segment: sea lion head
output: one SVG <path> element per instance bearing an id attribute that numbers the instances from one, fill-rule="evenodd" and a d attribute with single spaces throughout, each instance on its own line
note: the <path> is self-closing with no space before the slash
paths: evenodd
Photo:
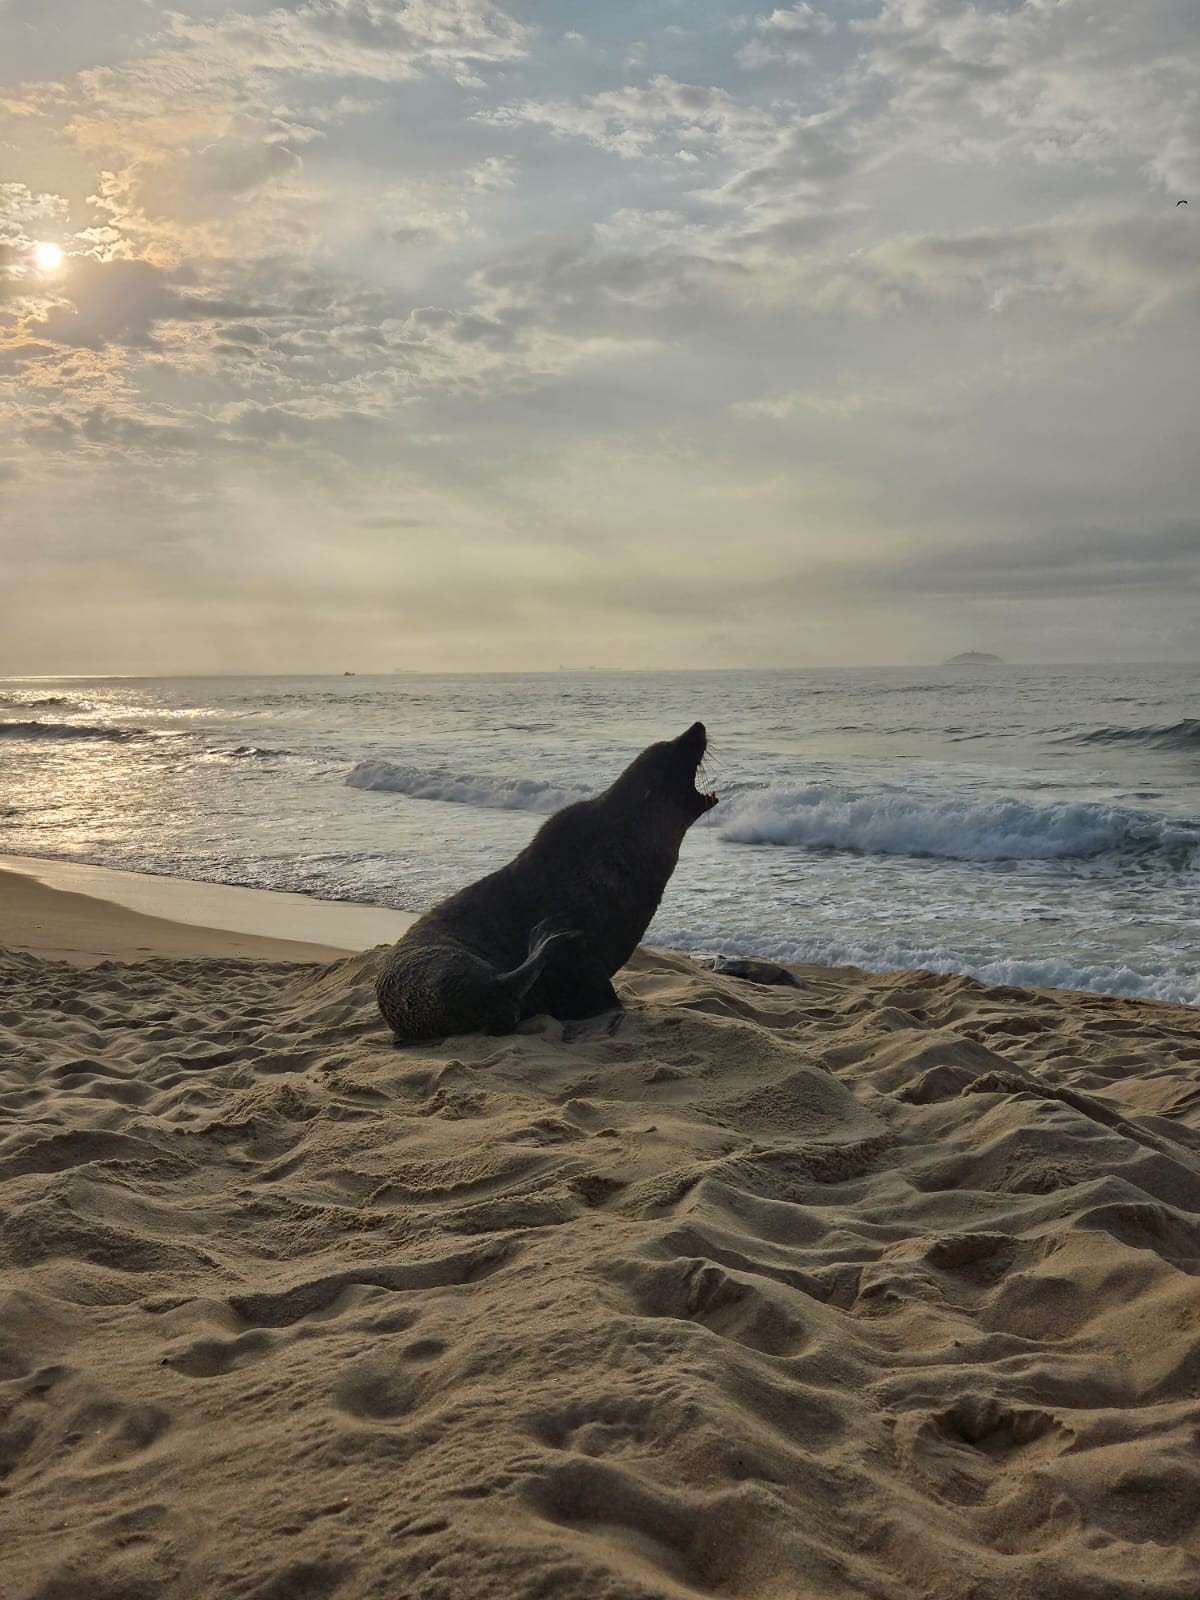
<path id="1" fill-rule="evenodd" d="M 613 787 L 627 803 L 642 811 L 651 810 L 663 818 L 679 825 L 680 833 L 719 802 L 715 792 L 703 792 L 697 788 L 696 778 L 707 748 L 706 730 L 703 723 L 696 722 L 676 739 L 653 744 L 643 751 L 625 771 Z"/>

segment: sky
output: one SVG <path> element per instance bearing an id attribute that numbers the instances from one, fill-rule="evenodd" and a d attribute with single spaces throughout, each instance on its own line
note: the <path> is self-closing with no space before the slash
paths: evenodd
<path id="1" fill-rule="evenodd" d="M 703 0 L 530 0 L 504 8 L 487 0 L 174 0 L 0 0 L 0 673 L 678 668 L 922 663 L 974 648 L 1017 661 L 1200 659 L 1200 39 L 1193 0 L 807 0 L 773 9 Z"/>

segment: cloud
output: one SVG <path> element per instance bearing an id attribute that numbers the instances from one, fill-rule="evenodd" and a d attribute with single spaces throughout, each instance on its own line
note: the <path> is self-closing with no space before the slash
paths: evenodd
<path id="1" fill-rule="evenodd" d="M 479 71 L 524 58 L 531 31 L 488 0 L 412 0 L 402 7 L 379 0 L 318 0 L 251 13 L 228 11 L 213 20 L 170 12 L 125 61 L 82 69 L 71 85 L 42 85 L 41 115 L 53 117 L 66 139 L 105 169 L 104 181 L 94 192 L 110 214 L 98 243 L 125 254 L 153 253 L 176 260 L 228 242 L 237 230 L 244 242 L 261 249 L 267 233 L 297 232 L 306 222 L 305 196 L 296 183 L 302 172 L 305 147 L 375 108 L 380 89 L 433 75 L 466 89 L 480 84 Z M 480 189 L 500 186 L 505 168 L 480 162 Z M 253 192 L 262 212 L 248 221 L 237 205 Z"/>
<path id="2" fill-rule="evenodd" d="M 1194 49 L 1195 11 L 1189 0 L 1148 0 L 1134 9 L 1117 0 L 1029 0 L 1023 5 L 966 6 L 951 0 L 886 0 L 876 17 L 852 23 L 868 47 L 868 73 L 887 86 L 892 112 L 907 121 L 910 141 L 946 144 L 966 159 L 1019 155 L 1042 164 L 1134 162 L 1155 183 L 1193 185 L 1200 176 L 1200 130 L 1193 107 L 1200 88 L 1200 62 Z"/>
<path id="3" fill-rule="evenodd" d="M 1143 213 L 1112 216 L 1082 216 L 1000 230 L 983 228 L 960 234 L 896 236 L 831 267 L 822 286 L 814 285 L 826 304 L 840 304 L 875 315 L 904 305 L 958 305 L 1010 316 L 1027 313 L 1049 318 L 1065 314 L 1108 322 L 1136 320 L 1183 306 L 1200 305 L 1200 259 L 1190 240 L 1170 217 L 1148 218 Z"/>
<path id="4" fill-rule="evenodd" d="M 172 172 L 172 184 L 196 196 L 215 195 L 242 196 L 262 185 L 295 174 L 302 165 L 301 156 L 281 138 L 240 137 L 236 134 L 227 134 L 199 148 Z"/>
<path id="5" fill-rule="evenodd" d="M 104 262 L 88 256 L 73 260 L 51 305 L 30 323 L 37 339 L 68 346 L 81 345 L 95 348 L 112 343 L 134 348 L 154 345 L 156 330 L 166 321 L 207 321 L 214 318 L 249 314 L 250 308 L 200 295 L 173 281 L 171 275 L 143 260 L 116 260 Z"/>
<path id="6" fill-rule="evenodd" d="M 24 182 L 0 182 L 0 237 L 8 241 L 28 240 L 49 228 L 60 225 L 67 212 L 67 204 L 61 196 L 53 193 L 32 191 Z"/>
<path id="7" fill-rule="evenodd" d="M 803 64 L 810 59 L 807 50 L 797 47 L 800 40 L 810 41 L 830 36 L 836 32 L 837 24 L 833 18 L 802 0 L 788 8 L 777 8 L 770 13 L 739 19 L 738 26 L 752 29 L 756 36 L 738 49 L 734 56 L 738 64 L 749 71 L 771 66 Z"/>
<path id="8" fill-rule="evenodd" d="M 643 86 L 629 86 L 592 95 L 577 101 L 527 101 L 504 105 L 479 116 L 499 126 L 525 124 L 546 127 L 559 137 L 577 137 L 627 160 L 637 160 L 652 154 L 674 154 L 681 141 L 722 152 L 774 138 L 780 124 L 772 111 L 743 103 L 721 88 L 685 83 L 659 73 Z"/>
<path id="9" fill-rule="evenodd" d="M 887 563 L 878 576 L 881 587 L 931 598 L 1004 597 L 1015 599 L 1135 594 L 1139 591 L 1176 595 L 1200 592 L 1200 522 L 1173 523 L 1146 531 L 1133 528 L 1094 527 L 1082 530 L 1055 530 L 1051 536 L 1018 535 L 974 545 L 959 544 Z"/>
<path id="10" fill-rule="evenodd" d="M 273 83 L 311 79 L 390 83 L 439 72 L 474 84 L 480 65 L 518 60 L 526 53 L 530 31 L 488 0 L 412 0 L 399 7 L 384 0 L 315 0 L 311 4 L 276 8 L 257 14 L 230 12 L 215 20 L 195 20 L 173 12 L 150 52 L 139 61 L 81 72 L 78 82 L 86 99 L 75 124 L 79 131 L 102 142 L 106 133 L 120 136 L 132 126 L 148 131 L 161 120 L 196 118 L 245 103 L 246 91 L 259 95 Z"/>
<path id="11" fill-rule="evenodd" d="M 789 36 L 812 33 L 831 34 L 836 30 L 836 22 L 831 17 L 815 8 L 805 0 L 800 0 L 789 8 L 777 8 L 768 14 L 755 17 L 752 25 L 761 33 Z"/>
<path id="12" fill-rule="evenodd" d="M 729 650 L 789 659 L 799 630 L 828 654 L 915 649 L 947 607 L 1038 609 L 1078 598 L 1076 648 L 1105 648 L 1123 591 L 1151 654 L 1157 617 L 1194 598 L 1192 399 L 1200 307 L 1194 211 L 1171 202 L 1200 188 L 1193 0 L 872 0 L 871 6 L 744 5 L 664 30 L 617 7 L 593 14 L 586 42 L 484 0 L 181 1 L 173 11 L 117 0 L 104 17 L 74 0 L 48 0 L 44 29 L 20 28 L 0 98 L 9 182 L 0 187 L 0 538 L 51 638 L 56 574 L 83 572 L 109 616 L 144 584 L 157 614 L 176 616 L 202 656 L 205 604 L 303 652 L 314 632 L 286 620 L 331 609 L 356 645 L 398 595 L 413 636 L 443 664 L 501 664 L 562 647 L 678 660 L 720 631 Z M 59 273 L 35 272 L 30 247 L 48 236 L 69 252 Z"/>

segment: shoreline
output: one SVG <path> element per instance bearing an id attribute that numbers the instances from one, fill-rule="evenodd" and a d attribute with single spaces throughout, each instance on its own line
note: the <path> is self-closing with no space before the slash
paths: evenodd
<path id="1" fill-rule="evenodd" d="M 136 962 L 156 958 L 222 958 L 323 963 L 397 940 L 414 919 L 412 914 L 371 906 L 318 901 L 306 896 L 135 873 L 65 861 L 0 855 L 0 947 L 87 967 L 107 961 Z"/>
<path id="2" fill-rule="evenodd" d="M 302 894 L 135 872 L 54 858 L 27 857 L 0 853 L 0 948 L 90 968 L 104 961 L 139 962 L 154 959 L 226 959 L 323 964 L 397 941 L 419 914 L 359 902 L 326 901 Z M 1190 1002 L 1032 982 L 996 983 L 967 973 L 915 966 L 876 969 L 845 962 L 788 961 L 780 963 L 806 983 L 822 977 L 876 979 L 904 976 L 962 981 L 984 989 L 1195 1014 L 1200 1008 Z M 649 944 L 640 948 L 687 960 L 705 971 L 712 953 Z"/>

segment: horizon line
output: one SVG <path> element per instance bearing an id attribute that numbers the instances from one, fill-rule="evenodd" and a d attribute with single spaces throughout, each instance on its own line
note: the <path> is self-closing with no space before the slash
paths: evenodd
<path id="1" fill-rule="evenodd" d="M 124 672 L 106 671 L 0 673 L 0 683 L 63 682 L 98 679 L 127 681 L 177 679 L 273 678 L 333 678 L 451 677 L 613 675 L 663 676 L 774 673 L 812 673 L 846 671 L 923 671 L 974 665 L 1018 668 L 1200 666 L 1200 658 L 1175 657 L 1109 660 L 1091 659 L 1065 660 L 1042 659 L 1016 660 L 1001 658 L 976 662 L 947 659 L 942 661 L 803 665 L 742 665 L 717 667 L 561 666 L 550 668 L 497 667 L 493 668 L 407 668 L 347 670 L 334 669 L 151 671 Z"/>

